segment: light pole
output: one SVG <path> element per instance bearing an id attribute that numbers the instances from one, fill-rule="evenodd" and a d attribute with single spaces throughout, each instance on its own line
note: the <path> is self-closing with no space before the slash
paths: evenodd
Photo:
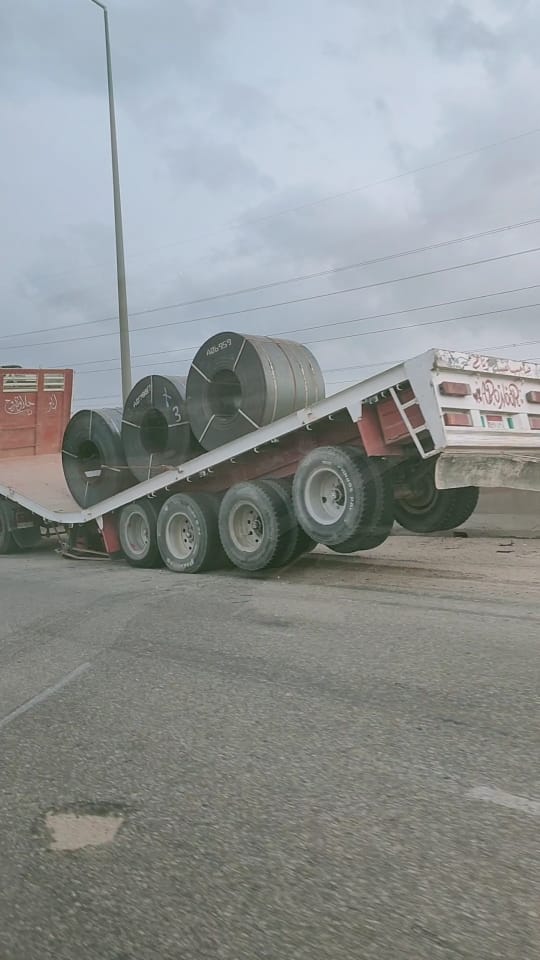
<path id="1" fill-rule="evenodd" d="M 131 367 L 130 346 L 123 235 L 116 127 L 111 55 L 107 6 L 99 0 L 90 1 L 102 9 L 104 17 L 105 40 L 109 109 L 111 152 L 113 191 L 118 297 L 121 374 L 122 382 L 122 395 L 125 402 L 131 389 Z"/>

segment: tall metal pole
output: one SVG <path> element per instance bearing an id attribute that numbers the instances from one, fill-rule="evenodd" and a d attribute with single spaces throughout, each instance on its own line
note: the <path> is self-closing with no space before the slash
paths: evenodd
<path id="1" fill-rule="evenodd" d="M 119 175 L 117 141 L 110 41 L 107 6 L 98 0 L 90 0 L 103 10 L 104 20 L 110 128 L 114 212 L 118 298 L 121 374 L 123 402 L 125 402 L 131 389 L 131 366 L 130 345 L 125 266 L 123 232 Z"/>

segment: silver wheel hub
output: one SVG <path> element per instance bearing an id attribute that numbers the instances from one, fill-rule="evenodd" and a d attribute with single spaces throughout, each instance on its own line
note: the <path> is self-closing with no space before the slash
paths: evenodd
<path id="1" fill-rule="evenodd" d="M 129 517 L 126 526 L 126 538 L 133 555 L 143 555 L 147 552 L 150 542 L 150 532 L 148 522 L 143 513 L 134 512 Z"/>
<path id="2" fill-rule="evenodd" d="M 236 504 L 229 514 L 229 533 L 232 541 L 237 549 L 243 552 L 251 553 L 256 551 L 264 538 L 264 522 L 254 505 L 248 502 Z"/>
<path id="3" fill-rule="evenodd" d="M 195 546 L 195 531 L 192 522 L 186 514 L 178 513 L 172 516 L 167 523 L 166 532 L 166 543 L 171 555 L 180 560 L 187 560 L 193 551 Z"/>
<path id="4" fill-rule="evenodd" d="M 310 516 L 318 523 L 325 525 L 333 524 L 341 518 L 345 511 L 347 504 L 347 495 L 342 481 L 337 471 L 327 467 L 320 467 L 310 474 L 305 485 L 304 498 L 305 506 Z"/>

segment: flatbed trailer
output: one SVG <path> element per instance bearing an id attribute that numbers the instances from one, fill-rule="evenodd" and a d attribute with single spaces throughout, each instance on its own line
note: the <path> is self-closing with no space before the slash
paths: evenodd
<path id="1" fill-rule="evenodd" d="M 299 493 L 293 502 L 297 521 L 307 526 L 312 538 L 339 550 L 339 542 L 324 539 L 334 516 L 328 513 L 330 499 L 336 517 L 348 484 L 327 459 L 319 467 L 314 451 L 352 451 L 378 468 L 376 485 L 396 503 L 413 504 L 412 512 L 423 513 L 418 491 L 429 483 L 428 499 L 441 491 L 501 486 L 540 491 L 540 366 L 533 363 L 434 349 L 388 369 L 319 402 L 144 481 L 90 507 L 82 509 L 72 498 L 64 479 L 60 447 L 54 452 L 0 460 L 0 504 L 10 504 L 12 533 L 29 526 L 78 530 L 97 523 L 109 554 L 119 553 L 118 521 L 127 505 L 151 503 L 154 520 L 172 495 L 224 495 L 233 488 L 256 481 L 294 479 L 310 456 L 316 473 L 306 479 L 307 509 L 321 535 L 315 538 L 307 520 L 299 514 Z M 135 551 L 126 558 L 136 566 L 151 565 Z M 141 517 L 131 513 L 139 525 L 139 538 L 155 537 L 155 529 L 140 531 Z M 367 532 L 371 532 L 368 502 L 364 516 Z M 193 532 L 194 520 L 184 517 L 185 525 Z M 193 569 L 178 561 L 171 569 Z M 354 544 L 354 537 L 348 536 L 346 551 Z M 376 544 L 376 536 L 359 541 Z M 244 509 L 244 528 L 249 519 Z"/>

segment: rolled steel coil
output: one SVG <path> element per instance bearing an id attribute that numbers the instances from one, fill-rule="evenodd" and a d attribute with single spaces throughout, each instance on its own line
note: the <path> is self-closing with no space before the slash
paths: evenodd
<path id="1" fill-rule="evenodd" d="M 187 405 L 192 431 L 205 450 L 211 450 L 315 402 L 324 396 L 324 380 L 317 361 L 305 346 L 287 341 L 227 332 L 215 335 L 205 342 L 196 355 L 187 377 Z"/>
<path id="2" fill-rule="evenodd" d="M 89 507 L 118 493 L 134 483 L 134 479 L 126 465 L 121 436 L 122 410 L 117 407 L 97 410 L 80 410 L 69 421 L 64 434 L 62 448 L 62 460 L 65 479 L 72 496 L 81 507 Z"/>
<path id="3" fill-rule="evenodd" d="M 186 461 L 200 450 L 192 435 L 185 400 L 186 378 L 151 375 L 141 379 L 131 390 L 124 407 L 121 430 L 123 445 L 128 466 L 138 480 L 145 480 Z"/>

